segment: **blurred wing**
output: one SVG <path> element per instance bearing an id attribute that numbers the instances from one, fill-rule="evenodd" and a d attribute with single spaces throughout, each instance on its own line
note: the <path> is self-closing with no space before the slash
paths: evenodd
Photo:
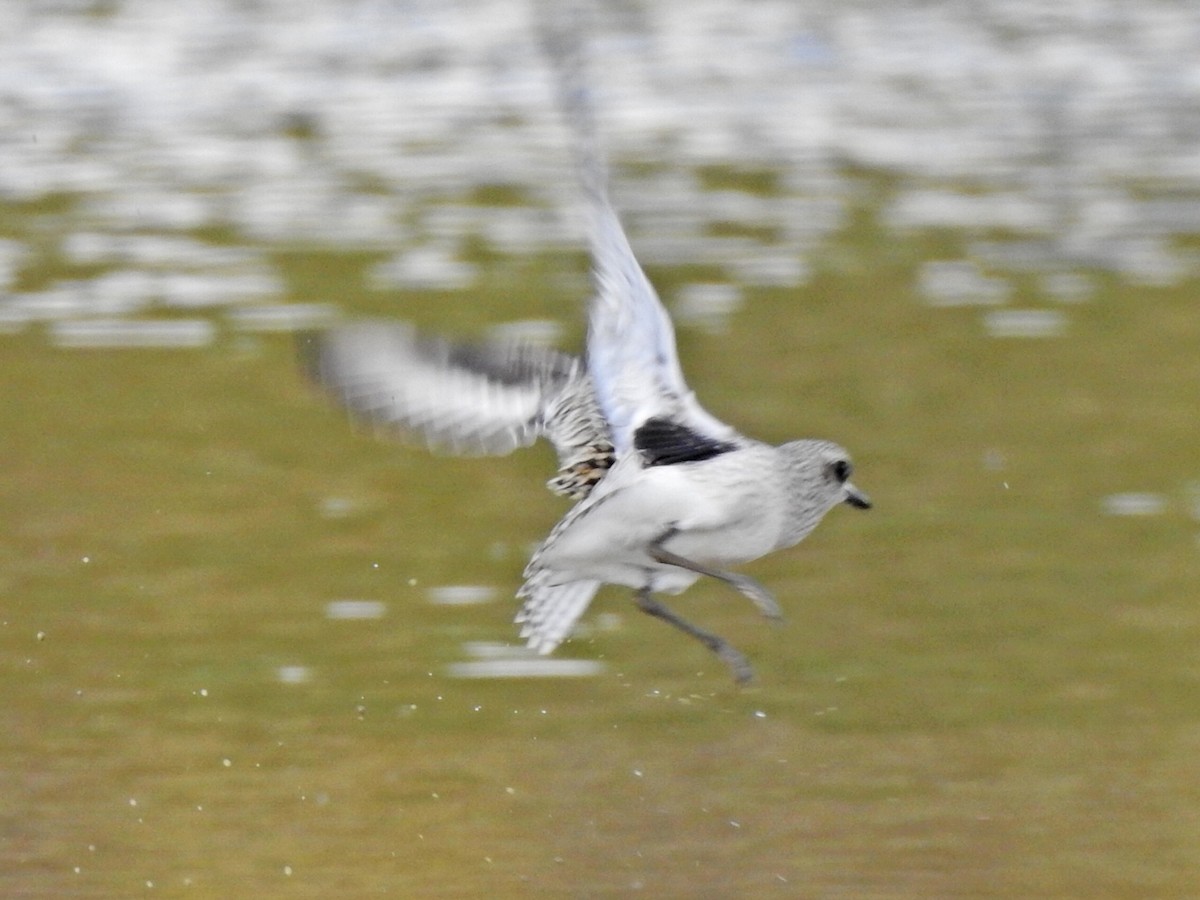
<path id="1" fill-rule="evenodd" d="M 576 623 L 585 610 L 600 587 L 600 582 L 585 580 L 556 585 L 547 585 L 538 580 L 526 583 L 517 595 L 525 602 L 514 620 L 520 627 L 520 636 L 526 640 L 527 646 L 542 654 L 549 654 L 570 635 Z"/>
<path id="2" fill-rule="evenodd" d="M 654 417 L 672 419 L 705 436 L 721 441 L 737 440 L 737 432 L 705 411 L 688 388 L 679 365 L 672 322 L 635 256 L 608 196 L 606 167 L 597 137 L 591 95 L 588 90 L 578 14 L 566 21 L 548 11 L 542 40 L 553 64 L 560 104 L 572 133 L 579 177 L 587 202 L 589 236 L 596 292 L 590 306 L 587 362 L 600 407 L 609 423 L 618 454 L 633 446 L 633 436 L 643 422 Z"/>
<path id="3" fill-rule="evenodd" d="M 607 417 L 619 452 L 628 448 L 643 425 L 650 419 L 669 419 L 718 442 L 736 441 L 738 433 L 702 408 L 685 382 L 678 359 L 672 322 L 633 254 L 618 219 L 606 199 L 596 199 L 594 203 L 591 240 L 596 291 L 589 313 L 588 364 L 599 402 Z"/>
<path id="4" fill-rule="evenodd" d="M 364 322 L 300 337 L 300 348 L 308 375 L 360 419 L 374 426 L 420 435 L 430 447 L 464 455 L 502 455 L 532 443 L 547 431 L 544 413 L 548 403 L 557 398 L 566 384 L 581 377 L 578 359 L 546 348 L 503 344 L 456 344 L 421 334 L 407 324 L 390 322 Z"/>

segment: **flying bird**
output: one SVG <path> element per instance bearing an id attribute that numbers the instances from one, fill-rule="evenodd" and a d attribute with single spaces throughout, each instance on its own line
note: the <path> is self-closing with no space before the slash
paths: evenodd
<path id="1" fill-rule="evenodd" d="M 610 200 L 578 43 L 562 30 L 545 35 L 561 104 L 570 127 L 586 210 L 595 290 L 589 306 L 584 358 L 543 347 L 500 342 L 462 343 L 424 334 L 402 322 L 360 321 L 302 337 L 301 349 L 309 375 L 358 418 L 380 428 L 423 438 L 433 448 L 461 454 L 501 455 L 545 437 L 556 449 L 560 466 L 548 487 L 577 501 L 531 556 L 517 595 L 523 602 L 515 620 L 528 646 L 545 655 L 565 641 L 603 583 L 631 587 L 637 607 L 700 641 L 728 665 L 737 683 L 748 681 L 754 673 L 746 657 L 722 638 L 683 619 L 658 598 L 684 591 L 702 576 L 720 580 L 745 596 L 768 618 L 782 618 L 778 602 L 762 584 L 730 569 L 802 541 L 837 504 L 870 509 L 870 500 L 853 485 L 850 455 L 833 441 L 808 439 L 772 445 L 747 437 L 704 410 L 686 384 L 678 358 L 672 322 L 638 262 Z"/>

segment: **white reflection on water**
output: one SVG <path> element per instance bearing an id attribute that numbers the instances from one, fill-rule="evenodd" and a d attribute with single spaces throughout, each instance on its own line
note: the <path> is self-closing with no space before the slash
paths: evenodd
<path id="1" fill-rule="evenodd" d="M 368 274 L 368 284 L 378 290 L 388 290 L 398 288 L 413 289 L 463 290 L 471 286 L 478 276 L 478 266 L 457 258 L 454 248 L 443 245 L 425 245 L 401 252 L 389 260 L 373 267 Z"/>
<path id="2" fill-rule="evenodd" d="M 347 620 L 378 619 L 383 617 L 386 612 L 386 604 L 380 601 L 351 599 L 331 601 L 325 605 L 325 617 L 332 620 Z"/>
<path id="3" fill-rule="evenodd" d="M 1167 499 L 1161 494 L 1146 492 L 1128 492 L 1109 495 L 1102 499 L 1101 507 L 1106 514 L 1117 516 L 1152 516 L 1159 515 L 1165 512 L 1167 507 Z"/>
<path id="4" fill-rule="evenodd" d="M 339 519 L 348 517 L 354 514 L 358 508 L 356 501 L 348 497 L 336 496 L 330 496 L 320 500 L 317 505 L 317 509 L 320 516 L 327 519 Z"/>
<path id="5" fill-rule="evenodd" d="M 586 677 L 600 674 L 605 668 L 604 663 L 594 660 L 569 659 L 541 656 L 525 647 L 498 642 L 472 641 L 463 644 L 463 650 L 471 659 L 450 664 L 445 671 L 451 677 L 464 679 L 570 677 Z"/>
<path id="6" fill-rule="evenodd" d="M 291 304 L 264 304 L 231 309 L 227 315 L 229 321 L 238 331 L 273 332 L 297 331 L 317 328 L 331 324 L 340 314 L 336 306 L 324 303 L 295 303 Z"/>
<path id="7" fill-rule="evenodd" d="M 308 666 L 298 665 L 287 665 L 278 667 L 276 671 L 276 676 L 278 681 L 283 684 L 301 684 L 306 683 L 311 680 L 311 671 Z"/>
<path id="8" fill-rule="evenodd" d="M 1190 119 L 1200 100 L 1190 39 L 1200 26 L 1195 4 L 1133 5 L 1112 19 L 1048 18 L 1029 0 L 978 13 L 970 4 L 755 3 L 709 0 L 701 4 L 658 2 L 649 16 L 598 3 L 590 37 L 603 79 L 602 132 L 616 162 L 614 188 L 641 258 L 652 264 L 707 264 L 743 285 L 803 285 L 824 241 L 844 226 L 858 185 L 847 169 L 880 167 L 896 177 L 879 218 L 885 230 L 966 232 L 968 255 L 1002 271 L 1105 269 L 1134 284 L 1173 285 L 1195 273 L 1195 261 L 1175 245 L 1175 236 L 1200 233 L 1200 136 Z M 526 256 L 581 247 L 582 228 L 572 215 L 573 181 L 528 7 L 508 0 L 422 5 L 297 3 L 283 16 L 269 4 L 180 5 L 113 2 L 94 15 L 87 4 L 29 4 L 0 36 L 8 101 L 1 110 L 0 199 L 17 203 L 76 197 L 72 209 L 55 215 L 69 233 L 56 252 L 79 265 L 182 269 L 250 267 L 256 274 L 223 284 L 195 280 L 195 273 L 163 272 L 157 286 L 98 271 L 110 287 L 89 293 L 39 285 L 55 315 L 0 309 L 0 331 L 17 331 L 27 319 L 133 314 L 150 301 L 193 309 L 280 295 L 283 288 L 259 252 L 211 245 L 184 233 L 207 228 L 241 241 L 387 249 L 396 255 L 368 273 L 378 288 L 466 290 L 479 282 L 472 240 L 505 255 Z M 0 242 L 0 289 L 12 286 L 35 253 L 21 239 Z M 1005 300 L 1003 283 L 925 292 L 939 305 Z M 1045 281 L 1047 295 L 1069 303 L 1086 297 L 1090 288 L 1069 275 Z M 704 175 L 723 168 L 750 180 L 714 184 Z M 480 189 L 503 189 L 499 201 L 473 202 Z"/>
<path id="9" fill-rule="evenodd" d="M 1041 280 L 1040 285 L 1043 292 L 1051 298 L 1064 303 L 1077 303 L 1082 302 L 1090 298 L 1094 290 L 1093 281 L 1081 273 L 1063 271 L 1048 273 Z"/>
<path id="10" fill-rule="evenodd" d="M 465 679 L 589 677 L 603 673 L 604 663 L 592 660 L 577 660 L 556 658 L 532 657 L 525 659 L 505 659 L 470 661 L 454 663 L 447 666 L 446 672 L 450 677 Z"/>
<path id="11" fill-rule="evenodd" d="M 201 348 L 213 343 L 216 332 L 215 326 L 207 320 L 80 319 L 55 322 L 50 327 L 51 344 L 64 348 Z"/>
<path id="12" fill-rule="evenodd" d="M 1055 310 L 1027 309 L 1015 309 L 1013 310 L 998 310 L 987 313 L 984 318 L 984 329 L 989 336 L 999 338 L 1043 338 L 1058 337 L 1065 333 L 1067 325 L 1067 318 L 1062 312 Z"/>
<path id="13" fill-rule="evenodd" d="M 1196 521 L 1200 521 L 1200 481 L 1191 481 L 1185 487 L 1185 494 L 1186 502 L 1190 516 Z"/>
<path id="14" fill-rule="evenodd" d="M 672 308 L 673 317 L 681 324 L 699 326 L 710 332 L 719 333 L 725 329 L 728 319 L 741 305 L 744 299 L 743 292 L 737 285 L 722 283 L 689 283 L 678 290 L 676 300 Z"/>
<path id="15" fill-rule="evenodd" d="M 429 601 L 435 605 L 450 606 L 478 605 L 492 601 L 497 596 L 497 589 L 493 587 L 484 585 L 447 585 L 428 588 L 427 595 Z"/>
<path id="16" fill-rule="evenodd" d="M 67 260 L 79 265 L 110 264 L 173 267 L 186 267 L 194 269 L 243 268 L 264 264 L 261 254 L 246 248 L 220 247 L 206 244 L 190 238 L 170 235 L 144 234 L 121 234 L 80 231 L 67 235 L 61 243 L 60 251 Z"/>
<path id="17" fill-rule="evenodd" d="M 0 239 L 0 291 L 7 291 L 15 280 L 18 269 L 25 262 L 28 255 L 28 249 L 25 244 L 19 241 L 6 239 Z"/>
<path id="18" fill-rule="evenodd" d="M 1012 293 L 1012 286 L 1006 281 L 998 278 L 985 276 L 974 262 L 969 260 L 939 260 L 923 263 L 918 277 L 919 289 L 929 305 L 937 307 L 976 306 L 994 306 L 1006 302 Z"/>

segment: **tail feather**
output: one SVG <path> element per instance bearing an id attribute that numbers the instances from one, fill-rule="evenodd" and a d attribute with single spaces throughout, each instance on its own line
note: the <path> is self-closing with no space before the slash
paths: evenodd
<path id="1" fill-rule="evenodd" d="M 600 582 L 588 580 L 573 581 L 561 584 L 548 585 L 536 576 L 527 582 L 516 595 L 525 601 L 514 621 L 521 626 L 520 636 L 526 639 L 528 646 L 541 654 L 548 654 L 566 639 L 600 587 Z"/>

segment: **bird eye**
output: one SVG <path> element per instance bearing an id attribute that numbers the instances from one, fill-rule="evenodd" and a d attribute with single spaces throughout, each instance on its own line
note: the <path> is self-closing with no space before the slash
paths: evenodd
<path id="1" fill-rule="evenodd" d="M 852 465 L 846 460 L 837 460 L 831 466 L 831 472 L 839 483 L 845 483 L 849 478 L 852 472 Z"/>

